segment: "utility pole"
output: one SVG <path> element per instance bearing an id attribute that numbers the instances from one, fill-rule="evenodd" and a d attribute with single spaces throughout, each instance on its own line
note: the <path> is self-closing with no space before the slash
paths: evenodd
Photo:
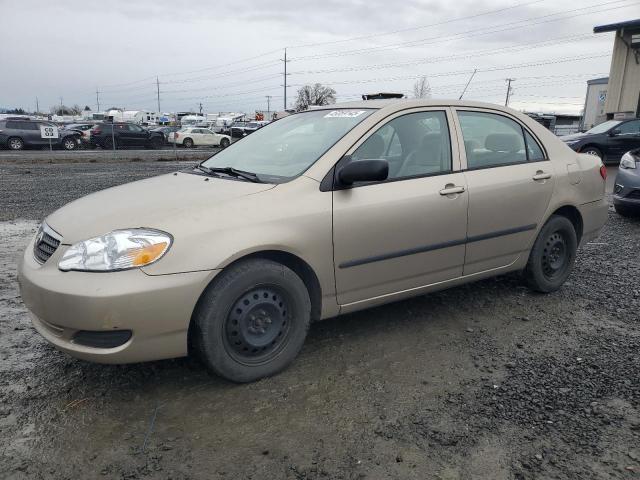
<path id="1" fill-rule="evenodd" d="M 37 96 L 36 98 L 36 114 L 40 113 L 39 112 L 39 101 Z"/>
<path id="2" fill-rule="evenodd" d="M 284 60 L 280 60 L 284 62 L 284 85 L 283 83 L 284 91 L 284 110 L 288 109 L 287 108 L 287 86 L 288 88 L 287 79 L 287 63 L 291 61 L 287 59 L 287 50 L 285 47 L 284 52 Z"/>
<path id="3" fill-rule="evenodd" d="M 272 97 L 271 95 L 268 95 L 266 96 L 267 100 L 267 115 L 271 114 L 270 113 L 270 101 Z"/>
<path id="4" fill-rule="evenodd" d="M 506 81 L 508 85 L 507 88 L 507 90 L 505 102 L 505 107 L 507 107 L 509 103 L 509 101 L 511 94 L 512 91 L 511 84 L 514 80 L 515 82 L 515 78 L 507 78 Z"/>
<path id="5" fill-rule="evenodd" d="M 201 101 L 199 104 L 199 110 L 201 116 L 202 114 L 203 107 Z"/>
<path id="6" fill-rule="evenodd" d="M 97 87 L 96 90 L 96 94 L 97 110 L 98 114 L 100 111 L 99 92 L 99 91 Z"/>
<path id="7" fill-rule="evenodd" d="M 63 98 L 61 95 L 60 100 L 60 115 L 62 116 L 64 114 L 63 109 Z"/>
<path id="8" fill-rule="evenodd" d="M 160 95 L 159 84 L 159 80 L 157 76 L 156 80 L 157 86 L 157 103 L 158 113 L 161 113 L 160 104 Z"/>

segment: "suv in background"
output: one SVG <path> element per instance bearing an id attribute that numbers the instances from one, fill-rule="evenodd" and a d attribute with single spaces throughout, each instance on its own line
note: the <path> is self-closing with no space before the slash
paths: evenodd
<path id="1" fill-rule="evenodd" d="M 620 161 L 621 157 L 627 152 L 634 149 L 640 148 L 640 119 L 625 120 L 627 121 L 613 120 L 607 121 L 596 126 L 584 133 L 562 136 L 560 138 L 564 143 L 576 152 L 591 154 L 599 157 L 606 163 L 614 163 Z"/>
<path id="2" fill-rule="evenodd" d="M 70 124 L 63 127 L 64 130 L 73 131 L 80 133 L 81 137 L 81 141 L 83 145 L 90 145 L 90 130 L 94 127 L 95 123 L 83 123 L 81 124 Z"/>
<path id="3" fill-rule="evenodd" d="M 119 122 L 115 123 L 105 123 L 96 125 L 90 132 L 91 135 L 90 140 L 92 145 L 107 149 L 126 147 L 139 147 L 159 149 L 164 145 L 165 138 L 163 132 L 153 131 L 149 131 L 136 124 L 130 123 Z"/>
<path id="4" fill-rule="evenodd" d="M 21 150 L 27 147 L 48 147 L 51 141 L 51 146 L 57 148 L 62 148 L 66 150 L 73 150 L 79 147 L 81 135 L 76 131 L 59 129 L 59 138 L 53 139 L 41 138 L 40 126 L 55 126 L 54 124 L 47 122 L 24 120 L 0 120 L 0 146 L 6 147 L 12 150 Z"/>

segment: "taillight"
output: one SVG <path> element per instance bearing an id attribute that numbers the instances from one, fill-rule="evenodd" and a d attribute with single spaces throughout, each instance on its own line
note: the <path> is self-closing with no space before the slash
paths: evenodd
<path id="1" fill-rule="evenodd" d="M 177 132 L 174 134 L 174 138 L 177 139 L 179 138 L 179 134 Z"/>
<path id="2" fill-rule="evenodd" d="M 606 180 L 607 176 L 607 171 L 605 166 L 603 165 L 601 165 L 600 170 L 600 174 L 603 180 Z"/>

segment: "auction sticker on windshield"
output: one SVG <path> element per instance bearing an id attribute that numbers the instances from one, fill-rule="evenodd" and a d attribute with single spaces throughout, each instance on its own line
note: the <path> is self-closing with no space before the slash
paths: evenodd
<path id="1" fill-rule="evenodd" d="M 324 116 L 324 118 L 354 118 L 366 113 L 366 110 L 334 110 Z"/>

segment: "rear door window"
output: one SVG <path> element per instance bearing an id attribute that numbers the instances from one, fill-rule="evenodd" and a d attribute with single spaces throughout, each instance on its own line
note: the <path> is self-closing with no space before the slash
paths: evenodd
<path id="1" fill-rule="evenodd" d="M 458 111 L 458 116 L 461 126 L 466 154 L 468 169 L 473 169 L 502 166 L 522 163 L 527 161 L 527 152 L 525 146 L 524 133 L 521 125 L 511 119 L 501 115 L 491 113 L 472 111 Z"/>

